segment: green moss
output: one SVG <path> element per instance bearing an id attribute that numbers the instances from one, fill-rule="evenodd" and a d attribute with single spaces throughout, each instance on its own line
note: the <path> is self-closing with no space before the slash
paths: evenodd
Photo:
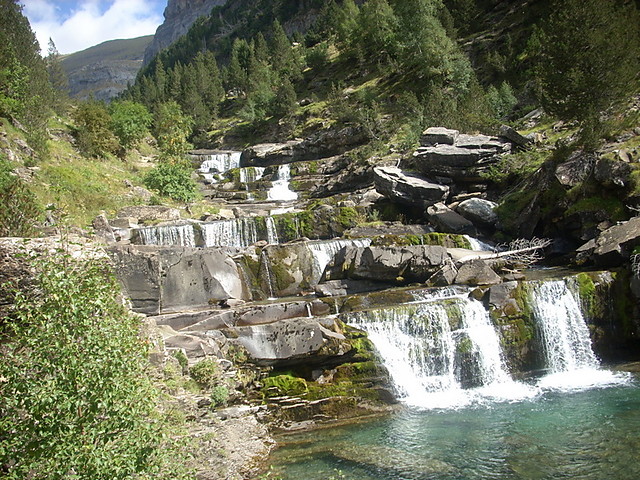
<path id="1" fill-rule="evenodd" d="M 337 220 L 340 225 L 344 228 L 351 228 L 357 225 L 357 221 L 359 217 L 359 215 L 356 209 L 352 207 L 340 207 L 338 210 Z"/>
<path id="2" fill-rule="evenodd" d="M 281 374 L 279 375 L 269 376 L 263 380 L 262 394 L 266 398 L 280 396 L 295 396 L 308 393 L 309 390 L 307 382 L 304 378 L 297 377 L 290 374 Z"/>
<path id="3" fill-rule="evenodd" d="M 611 220 L 616 221 L 626 220 L 625 207 L 622 201 L 618 198 L 608 197 L 593 196 L 585 198 L 579 200 L 568 208 L 565 215 L 569 216 L 576 213 L 586 213 L 604 211 Z"/>

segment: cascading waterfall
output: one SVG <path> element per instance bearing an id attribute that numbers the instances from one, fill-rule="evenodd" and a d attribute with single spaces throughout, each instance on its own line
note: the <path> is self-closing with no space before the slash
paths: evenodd
<path id="1" fill-rule="evenodd" d="M 326 267 L 342 249 L 348 246 L 359 247 L 363 248 L 371 245 L 371 239 L 367 238 L 359 239 L 339 239 L 315 241 L 309 242 L 307 245 L 313 256 L 314 260 L 313 271 L 314 278 L 317 282 L 321 277 Z"/>
<path id="2" fill-rule="evenodd" d="M 593 351 L 588 327 L 583 316 L 578 298 L 570 287 L 571 279 L 535 282 L 531 283 L 531 297 L 534 315 L 536 319 L 549 374 L 540 380 L 540 386 L 551 388 L 582 388 L 599 384 L 616 383 L 623 380 L 622 376 L 600 368 L 599 361 Z"/>
<path id="3" fill-rule="evenodd" d="M 495 247 L 487 243 L 481 241 L 474 237 L 467 235 L 463 235 L 469 242 L 472 250 L 477 251 L 494 251 Z"/>
<path id="4" fill-rule="evenodd" d="M 203 157 L 203 161 L 200 166 L 199 170 L 205 180 L 211 183 L 216 183 L 216 175 L 220 175 L 234 168 L 239 168 L 240 162 L 241 152 L 233 152 L 219 152 L 214 154 L 201 156 Z"/>
<path id="5" fill-rule="evenodd" d="M 254 218 L 236 218 L 238 219 L 225 220 L 208 223 L 202 225 L 202 229 L 205 246 L 209 247 L 216 246 L 228 246 L 240 248 L 245 248 L 257 242 L 258 238 L 256 224 Z"/>
<path id="6" fill-rule="evenodd" d="M 290 189 L 289 183 L 290 177 L 290 167 L 287 163 L 279 166 L 278 171 L 278 179 L 274 181 L 272 186 L 268 193 L 268 200 L 273 201 L 290 201 L 298 199 L 298 194 Z"/>
<path id="7" fill-rule="evenodd" d="M 347 321 L 365 330 L 375 345 L 391 375 L 400 397 L 407 404 L 429 408 L 441 408 L 464 405 L 474 401 L 481 401 L 486 398 L 504 400 L 520 399 L 536 395 L 536 389 L 512 380 L 507 371 L 503 360 L 498 337 L 486 311 L 481 303 L 453 289 L 443 289 L 434 293 L 429 302 L 399 307 L 375 310 L 347 315 Z M 481 386 L 474 389 L 463 389 L 459 375 L 461 369 L 459 352 L 466 348 L 463 339 L 471 343 L 471 351 L 477 360 L 477 367 L 473 373 Z"/>
<path id="8" fill-rule="evenodd" d="M 265 222 L 267 233 L 267 242 L 270 244 L 279 244 L 279 239 L 274 219 L 270 216 L 265 217 Z"/>
<path id="9" fill-rule="evenodd" d="M 184 225 L 173 225 L 149 227 L 145 227 L 137 229 L 140 240 L 143 245 L 174 246 L 183 246 L 192 247 L 196 246 L 194 225 L 189 224 Z"/>
<path id="10" fill-rule="evenodd" d="M 264 167 L 241 167 L 240 170 L 240 182 L 246 184 L 255 182 L 261 179 L 263 176 L 265 169 Z"/>

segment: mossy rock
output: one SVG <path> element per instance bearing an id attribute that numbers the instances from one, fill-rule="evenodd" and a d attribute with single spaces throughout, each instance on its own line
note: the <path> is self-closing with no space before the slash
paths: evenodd
<path id="1" fill-rule="evenodd" d="M 266 377 L 262 382 L 263 386 L 262 391 L 264 398 L 282 396 L 296 396 L 306 394 L 309 390 L 307 382 L 304 378 L 297 377 L 289 374 L 283 374 Z"/>

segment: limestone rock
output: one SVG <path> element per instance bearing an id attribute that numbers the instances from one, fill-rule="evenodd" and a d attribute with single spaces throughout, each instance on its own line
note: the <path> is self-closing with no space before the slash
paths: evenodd
<path id="1" fill-rule="evenodd" d="M 432 206 L 427 209 L 427 215 L 429 222 L 435 226 L 437 231 L 446 233 L 465 234 L 475 236 L 476 234 L 475 228 L 472 222 L 450 209 L 442 203 L 439 203 Z"/>
<path id="2" fill-rule="evenodd" d="M 374 169 L 374 181 L 376 189 L 378 192 L 400 203 L 425 208 L 436 203 L 444 200 L 448 195 L 450 189 L 446 186 L 432 183 L 416 175 L 405 173 L 397 167 L 378 167 Z"/>
<path id="3" fill-rule="evenodd" d="M 134 311 L 147 314 L 167 313 L 204 307 L 231 298 L 248 299 L 241 275 L 236 264 L 224 249 L 207 248 L 138 246 L 113 246 L 109 251 L 116 265 L 116 273 L 132 303 Z"/>
<path id="4" fill-rule="evenodd" d="M 283 320 L 268 324 L 237 327 L 221 330 L 230 342 L 242 345 L 247 351 L 252 361 L 260 365 L 272 365 L 283 366 L 304 363 L 305 365 L 323 362 L 332 357 L 339 357 L 345 355 L 351 351 L 351 346 L 342 334 L 336 333 L 338 329 L 333 318 L 321 319 L 298 318 Z"/>
<path id="5" fill-rule="evenodd" d="M 267 143 L 254 145 L 244 150 L 242 153 L 240 162 L 241 166 L 258 166 L 263 167 L 287 163 L 294 161 L 294 147 L 302 144 L 302 139 L 297 139 L 282 143 Z"/>
<path id="6" fill-rule="evenodd" d="M 471 198 L 461 202 L 456 209 L 457 214 L 458 213 L 475 224 L 482 226 L 491 227 L 495 226 L 498 219 L 498 217 L 494 210 L 497 206 L 496 203 L 486 200 L 478 198 Z"/>
<path id="7" fill-rule="evenodd" d="M 430 127 L 422 133 L 420 140 L 420 144 L 424 146 L 429 146 L 441 144 L 454 145 L 459 135 L 459 131 L 442 127 Z"/>
<path id="8" fill-rule="evenodd" d="M 495 285 L 501 283 L 501 279 L 499 275 L 494 272 L 484 261 L 478 259 L 466 262 L 458 269 L 458 273 L 455 280 L 455 284 L 478 285 Z"/>
<path id="9" fill-rule="evenodd" d="M 595 242 L 589 242 L 578 250 L 584 253 L 593 249 L 592 254 L 592 258 L 597 265 L 604 266 L 617 266 L 628 260 L 629 256 L 635 247 L 640 245 L 640 216 L 636 216 L 628 221 L 612 227 L 602 232 Z"/>

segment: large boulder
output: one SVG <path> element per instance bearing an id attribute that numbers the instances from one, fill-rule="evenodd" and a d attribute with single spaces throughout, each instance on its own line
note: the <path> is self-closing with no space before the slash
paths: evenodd
<path id="1" fill-rule="evenodd" d="M 430 127 L 421 134 L 420 141 L 421 146 L 431 146 L 440 144 L 449 145 L 454 145 L 459 135 L 459 131 L 442 127 Z"/>
<path id="2" fill-rule="evenodd" d="M 264 167 L 293 162 L 295 154 L 295 147 L 302 143 L 303 139 L 297 139 L 282 143 L 269 143 L 253 145 L 242 152 L 240 162 L 241 166 L 255 166 Z"/>
<path id="3" fill-rule="evenodd" d="M 596 157 L 592 154 L 589 154 L 579 151 L 571 154 L 571 155 L 567 161 L 557 166 L 555 173 L 556 178 L 564 187 L 573 187 L 581 183 L 590 175 L 593 170 L 594 165 L 596 161 Z"/>
<path id="4" fill-rule="evenodd" d="M 591 258 L 596 265 L 603 266 L 617 266 L 629 260 L 629 258 L 634 248 L 640 246 L 640 216 L 636 216 L 630 220 L 614 226 L 602 232 L 596 239 L 589 242 L 578 249 L 578 253 L 583 256 L 590 254 Z"/>
<path id="5" fill-rule="evenodd" d="M 601 157 L 596 163 L 594 171 L 594 178 L 602 185 L 606 188 L 625 188 L 630 186 L 634 182 L 631 175 L 634 170 L 630 164 L 626 162 L 605 157 Z"/>
<path id="6" fill-rule="evenodd" d="M 471 198 L 461 202 L 456 209 L 455 211 L 478 226 L 489 227 L 494 227 L 499 218 L 494 211 L 498 204 L 484 199 L 476 198 Z"/>
<path id="7" fill-rule="evenodd" d="M 499 130 L 500 136 L 506 139 L 516 146 L 521 147 L 526 147 L 532 143 L 534 139 L 528 136 L 524 136 L 515 130 L 514 128 L 507 125 L 502 125 Z"/>
<path id="8" fill-rule="evenodd" d="M 299 364 L 306 365 L 324 363 L 330 358 L 345 356 L 352 351 L 352 346 L 341 332 L 334 318 L 297 318 L 279 321 L 275 323 L 236 327 L 222 330 L 229 342 L 241 345 L 247 352 L 251 361 L 259 365 L 289 366 Z"/>
<path id="9" fill-rule="evenodd" d="M 455 280 L 455 284 L 476 285 L 495 285 L 501 283 L 501 277 L 497 274 L 483 260 L 478 259 L 463 263 L 458 270 Z"/>
<path id="10" fill-rule="evenodd" d="M 348 278 L 378 282 L 398 283 L 415 282 L 424 282 L 438 270 L 449 258 L 446 248 L 440 246 L 420 245 L 412 245 L 410 246 L 382 246 L 360 247 L 347 247 L 340 253 L 333 269 L 327 270 L 326 275 L 328 279 Z"/>
<path id="11" fill-rule="evenodd" d="M 444 201 L 447 197 L 450 189 L 446 186 L 433 183 L 419 176 L 407 173 L 396 167 L 378 167 L 374 169 L 374 182 L 376 189 L 380 194 L 384 195 L 393 200 L 407 205 L 419 207 L 423 209 L 438 202 Z"/>
<path id="12" fill-rule="evenodd" d="M 214 303 L 233 298 L 248 300 L 248 295 L 242 279 L 242 275 L 231 256 L 223 249 L 201 249 L 185 247 L 115 246 L 108 250 L 116 265 L 115 271 L 132 303 L 134 311 L 147 314 L 160 314 L 207 307 Z"/>
<path id="13" fill-rule="evenodd" d="M 427 209 L 427 217 L 430 223 L 435 226 L 436 230 L 440 232 L 458 234 L 476 235 L 476 230 L 474 225 L 471 221 L 447 207 L 447 206 L 441 203 L 437 203 Z"/>

